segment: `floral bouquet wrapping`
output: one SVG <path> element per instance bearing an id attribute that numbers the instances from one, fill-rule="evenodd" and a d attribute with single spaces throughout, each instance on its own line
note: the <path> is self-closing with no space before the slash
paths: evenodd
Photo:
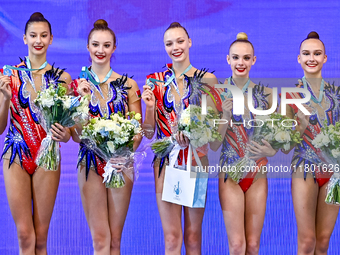
<path id="1" fill-rule="evenodd" d="M 125 180 L 122 172 L 117 172 L 117 169 L 112 166 L 109 159 L 117 158 L 118 164 L 124 165 L 124 172 L 129 178 L 133 179 L 133 172 L 134 154 L 133 149 L 134 137 L 141 132 L 140 122 L 138 122 L 141 118 L 141 114 L 132 112 L 127 113 L 127 118 L 120 113 L 112 114 L 108 119 L 105 117 L 101 118 L 101 117 L 94 118 L 89 121 L 89 124 L 83 127 L 82 135 L 80 137 L 84 145 L 87 146 L 97 154 L 100 158 L 104 159 L 107 163 L 104 169 L 105 171 L 103 175 L 104 179 L 103 181 L 107 188 L 120 188 L 125 186 Z"/>
<path id="2" fill-rule="evenodd" d="M 293 144 L 299 143 L 303 140 L 300 135 L 300 131 L 293 130 L 293 121 L 287 117 L 277 113 L 274 113 L 269 116 L 258 116 L 255 118 L 265 123 L 260 127 L 255 128 L 254 133 L 252 139 L 253 140 L 259 143 L 263 143 L 260 141 L 263 139 L 270 143 L 271 146 L 276 150 L 283 149 L 288 151 Z M 261 125 L 260 122 L 256 124 Z"/>
<path id="3" fill-rule="evenodd" d="M 39 109 L 38 116 L 39 122 L 48 135 L 43 139 L 35 161 L 38 166 L 47 169 L 45 170 L 57 171 L 59 166 L 60 158 L 60 153 L 59 142 L 52 140 L 51 125 L 57 123 L 65 127 L 71 127 L 75 125 L 75 123 L 83 123 L 87 121 L 89 109 L 89 102 L 87 97 L 77 97 L 66 95 L 67 89 L 59 84 L 55 85 L 51 84 L 48 88 L 42 91 L 39 91 L 37 97 L 34 102 Z"/>
<path id="4" fill-rule="evenodd" d="M 260 117 L 260 115 L 256 116 L 256 123 L 257 127 L 254 127 L 254 132 L 250 139 L 262 145 L 262 139 L 266 140 L 275 150 L 283 149 L 285 150 L 289 150 L 291 146 L 302 141 L 299 131 L 293 130 L 292 120 L 287 117 L 277 113 L 274 113 L 269 116 L 265 115 Z M 249 165 L 252 170 L 252 166 L 256 166 L 256 162 L 252 159 L 249 158 L 253 155 L 248 151 L 247 151 L 245 156 L 234 162 L 231 166 L 232 170 L 228 172 L 228 176 L 230 176 L 234 181 L 239 182 L 242 177 L 244 173 L 241 171 L 241 167 Z"/>
<path id="5" fill-rule="evenodd" d="M 321 128 L 321 132 L 313 139 L 312 144 L 318 149 L 316 152 L 318 159 L 314 159 L 314 162 L 318 164 L 321 171 L 327 172 L 330 170 L 334 172 L 328 184 L 327 189 L 327 193 L 325 201 L 326 203 L 340 205 L 340 176 L 339 172 L 340 156 L 340 123 L 338 122 L 334 125 L 327 126 L 327 121 L 325 121 L 324 125 L 325 126 Z"/>
<path id="6" fill-rule="evenodd" d="M 218 125 L 214 126 L 214 120 L 220 118 L 211 107 L 207 107 L 207 115 L 201 115 L 201 107 L 194 105 L 189 105 L 189 107 L 184 110 L 180 116 L 178 122 L 178 130 L 183 132 L 185 136 L 189 138 L 191 144 L 194 148 L 198 148 L 203 146 L 217 139 L 222 140 L 222 138 L 218 131 Z M 157 156 L 157 157 L 162 158 L 169 154 L 177 143 L 173 135 L 170 137 L 166 137 L 162 139 L 159 139 L 152 143 L 151 147 L 153 151 Z"/>

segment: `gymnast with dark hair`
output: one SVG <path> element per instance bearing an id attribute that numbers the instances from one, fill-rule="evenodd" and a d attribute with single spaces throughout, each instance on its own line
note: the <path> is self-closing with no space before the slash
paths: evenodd
<path id="1" fill-rule="evenodd" d="M 80 148 L 78 158 L 78 181 L 84 210 L 91 233 L 93 242 L 94 254 L 120 254 L 122 232 L 129 207 L 133 184 L 133 176 L 130 177 L 123 171 L 125 179 L 125 186 L 121 188 L 107 188 L 103 182 L 103 175 L 106 162 L 81 142 L 78 135 L 81 133 L 81 128 L 77 129 L 71 128 L 73 140 L 80 143 Z M 88 36 L 87 48 L 89 52 L 92 62 L 90 67 L 83 66 L 82 72 L 88 76 L 75 80 L 71 85 L 75 94 L 79 94 L 83 96 L 87 95 L 91 96 L 89 110 L 90 118 L 99 117 L 108 117 L 113 113 L 121 112 L 124 116 L 129 112 L 133 111 L 137 113 L 141 113 L 140 91 L 136 82 L 130 78 L 125 74 L 121 75 L 112 70 L 110 63 L 111 55 L 116 51 L 116 34 L 108 27 L 108 23 L 104 19 L 100 19 L 95 22 L 93 27 Z M 123 166 L 118 164 L 119 158 L 110 160 L 113 166 L 121 171 L 123 170 Z M 133 148 L 136 150 L 141 140 L 140 136 L 135 136 Z"/>
<path id="2" fill-rule="evenodd" d="M 34 102 L 38 92 L 47 88 L 50 82 L 62 83 L 66 88 L 71 81 L 71 76 L 61 69 L 56 69 L 47 62 L 46 58 L 47 50 L 53 39 L 50 22 L 40 13 L 35 12 L 26 23 L 23 39 L 28 48 L 28 56 L 24 58 L 20 64 L 14 67 L 8 66 L 0 70 L 0 133 L 3 133 L 7 125 L 8 114 L 10 110 L 10 122 L 4 145 L 4 151 L 2 155 L 3 162 L 3 172 L 9 206 L 16 226 L 19 245 L 19 254 L 47 254 L 47 239 L 49 226 L 56 198 L 60 177 L 60 164 L 58 171 L 46 171 L 35 164 L 35 160 L 42 140 L 46 137 L 46 133 L 39 123 L 37 116 L 37 109 Z M 52 139 L 59 142 L 67 142 L 70 137 L 70 130 L 56 123 L 51 127 Z"/>
<path id="3" fill-rule="evenodd" d="M 290 105 L 286 107 L 288 117 L 292 119 L 296 117 L 299 124 L 297 128 L 300 132 L 303 141 L 294 147 L 294 152 L 291 164 L 294 170 L 292 174 L 292 196 L 298 231 L 298 250 L 297 254 L 327 254 L 330 238 L 334 228 L 338 214 L 339 206 L 326 204 L 325 201 L 327 190 L 327 185 L 332 174 L 331 172 L 319 169 L 310 155 L 315 155 L 316 149 L 311 142 L 320 131 L 326 120 L 326 125 L 335 124 L 340 121 L 340 101 L 339 88 L 325 82 L 322 76 L 322 69 L 327 60 L 324 43 L 320 39 L 318 33 L 313 31 L 309 33 L 307 37 L 300 43 L 300 52 L 297 59 L 304 73 L 303 78 L 298 82 L 297 87 L 308 89 L 311 94 L 311 99 L 306 108 L 312 115 L 305 115 L 298 109 L 294 106 Z M 296 99 L 305 97 L 300 93 L 287 93 L 287 98 L 291 98 Z M 290 151 L 282 151 L 287 154 Z"/>

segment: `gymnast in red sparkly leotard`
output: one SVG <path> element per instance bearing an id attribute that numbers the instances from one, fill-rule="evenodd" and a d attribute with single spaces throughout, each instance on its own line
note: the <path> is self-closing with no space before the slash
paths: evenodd
<path id="1" fill-rule="evenodd" d="M 180 146 L 187 149 L 182 150 L 178 159 L 179 165 L 186 159 L 188 152 L 187 148 L 189 141 L 181 132 L 177 132 L 177 127 L 176 118 L 189 104 L 194 104 L 200 92 L 199 87 L 194 86 L 193 78 L 199 85 L 201 80 L 212 85 L 217 84 L 216 76 L 203 69 L 199 70 L 190 65 L 189 52 L 191 45 L 191 40 L 185 28 L 178 23 L 174 21 L 164 33 L 164 42 L 166 51 L 173 63 L 166 65 L 167 69 L 163 72 L 154 73 L 147 76 L 148 81 L 156 81 L 153 85 L 148 82 L 144 87 L 142 98 L 146 104 L 145 120 L 143 124 L 146 129 L 149 125 L 153 131 L 157 127 L 157 138 L 162 138 L 174 135 L 178 137 L 176 139 Z M 154 158 L 154 173 L 157 204 L 161 219 L 164 233 L 165 249 L 166 253 L 171 250 L 176 254 L 180 254 L 181 250 L 183 236 L 187 254 L 200 254 L 201 250 L 201 243 L 202 223 L 204 212 L 204 208 L 195 208 L 183 207 L 184 217 L 184 232 L 182 232 L 182 224 L 181 220 L 182 210 L 182 206 L 164 201 L 162 199 L 163 186 L 165 173 L 165 166 L 168 160 L 168 155 L 163 158 Z M 203 166 L 208 165 L 208 157 L 202 152 L 199 156 Z"/>
<path id="2" fill-rule="evenodd" d="M 245 115 L 232 115 L 232 98 L 225 98 L 222 104 L 223 114 L 222 119 L 227 119 L 229 124 L 220 125 L 219 130 L 223 138 L 220 159 L 220 167 L 227 167 L 239 161 L 246 156 L 247 150 L 255 156 L 249 157 L 255 161 L 259 171 L 253 171 L 245 172 L 242 178 L 237 184 L 232 178 L 228 177 L 228 173 L 221 173 L 219 181 L 219 197 L 228 236 L 229 248 L 230 254 L 246 254 L 246 250 L 250 254 L 257 254 L 259 249 L 260 239 L 263 224 L 265 216 L 267 192 L 267 182 L 266 175 L 261 172 L 261 166 L 266 165 L 268 161 L 267 157 L 275 156 L 276 152 L 267 141 L 263 141 L 263 146 L 250 140 L 255 128 L 248 125 L 243 125 L 244 121 L 255 119 L 255 116 L 248 110 L 248 104 L 244 104 L 245 110 Z M 252 99 L 253 107 L 265 110 L 271 108 L 272 104 L 272 90 L 261 85 L 255 85 L 249 78 L 249 71 L 256 61 L 253 45 L 249 42 L 245 33 L 239 33 L 236 40 L 231 44 L 227 58 L 232 70 L 232 76 L 224 83 L 239 87 L 247 100 L 248 88 L 252 88 Z M 210 146 L 215 152 L 221 146 L 221 142 L 216 142 Z M 222 89 L 219 94 L 225 93 L 228 94 L 228 89 Z M 236 124 L 230 125 L 231 121 Z M 257 244 L 252 246 L 251 242 Z"/>
<path id="3" fill-rule="evenodd" d="M 47 88 L 50 82 L 59 82 L 67 86 L 71 81 L 71 77 L 62 70 L 52 67 L 46 60 L 46 54 L 48 47 L 52 42 L 51 26 L 41 13 L 34 13 L 26 23 L 24 41 L 28 48 L 28 56 L 17 66 L 6 66 L 1 70 L 0 79 L 0 132 L 3 133 L 7 124 L 8 112 L 10 112 L 10 120 L 8 132 L 5 139 L 3 156 L 3 172 L 7 196 L 12 215 L 16 226 L 20 254 L 46 254 L 47 236 L 60 178 L 60 171 L 46 171 L 42 168 L 37 168 L 34 161 L 42 140 L 46 135 L 36 116 L 37 111 L 34 101 L 38 92 Z M 53 139 L 60 142 L 67 142 L 70 137 L 70 131 L 58 124 L 54 124 L 51 130 Z"/>
<path id="4" fill-rule="evenodd" d="M 9 167 L 14 163 L 19 165 L 31 175 L 36 171 L 37 167 L 35 161 L 41 142 L 46 136 L 46 132 L 39 123 L 37 116 L 37 110 L 38 110 L 33 101 L 36 96 L 38 90 L 35 83 L 42 84 L 38 87 L 42 90 L 48 88 L 48 83 L 55 82 L 65 83 L 61 77 L 65 71 L 52 68 L 39 76 L 28 71 L 31 67 L 30 59 L 27 56 L 19 65 L 15 66 L 18 70 L 8 68 L 0 69 L 0 72 L 4 73 L 8 73 L 10 80 L 10 84 L 9 84 L 12 94 L 10 106 L 10 124 L 8 132 L 6 136 L 4 150 L 2 156 L 3 159 L 9 160 Z M 45 62 L 46 67 L 49 65 Z M 38 83 L 38 78 L 40 82 Z"/>
<path id="5" fill-rule="evenodd" d="M 327 189 L 327 184 L 332 174 L 330 171 L 321 171 L 315 164 L 313 159 L 316 155 L 316 149 L 311 142 L 320 131 L 323 125 L 336 124 L 340 119 L 340 98 L 339 87 L 326 83 L 322 77 L 322 71 L 323 65 L 327 60 L 327 56 L 325 52 L 325 46 L 316 32 L 311 32 L 302 42 L 300 46 L 300 52 L 298 56 L 298 60 L 304 72 L 304 76 L 296 86 L 302 87 L 309 91 L 311 95 L 311 99 L 307 107 L 311 115 L 306 116 L 294 106 L 290 105 L 286 107 L 288 117 L 292 119 L 296 117 L 299 123 L 298 129 L 302 135 L 303 141 L 295 146 L 292 161 L 292 196 L 298 231 L 298 249 L 297 254 L 326 254 L 328 249 L 330 238 L 338 216 L 339 206 L 326 204 L 325 201 Z M 286 98 L 301 98 L 303 94 L 297 93 L 289 93 Z M 335 165 L 328 168 L 334 169 Z"/>
<path id="6" fill-rule="evenodd" d="M 80 143 L 80 148 L 78 158 L 78 181 L 84 209 L 88 224 L 91 231 L 93 242 L 93 247 L 95 254 L 120 254 L 121 241 L 122 233 L 130 202 L 131 195 L 133 184 L 133 178 L 129 177 L 123 172 L 125 179 L 125 183 L 124 187 L 118 188 L 106 188 L 102 176 L 106 162 L 97 155 L 96 152 L 89 148 L 84 144 Z M 116 38 L 115 34 L 108 26 L 107 21 L 99 19 L 95 22 L 93 27 L 88 36 L 88 42 L 87 46 L 92 61 L 90 69 L 83 66 L 81 78 L 75 81 L 72 85 L 75 93 L 81 94 L 82 96 L 87 95 L 91 97 L 89 108 L 91 118 L 100 117 L 108 117 L 113 113 L 121 112 L 124 116 L 127 112 L 132 112 L 141 113 L 140 95 L 137 83 L 126 75 L 121 75 L 112 70 L 110 64 L 110 59 L 113 53 L 116 49 Z M 115 164 L 119 159 L 115 158 L 110 160 L 113 166 L 120 170 L 124 166 Z M 140 142 L 140 137 L 135 136 L 133 148 L 137 148 Z M 76 132 L 72 132 L 72 137 L 76 142 L 81 142 L 77 134 L 80 130 Z M 87 77 L 82 75 L 87 73 Z"/>

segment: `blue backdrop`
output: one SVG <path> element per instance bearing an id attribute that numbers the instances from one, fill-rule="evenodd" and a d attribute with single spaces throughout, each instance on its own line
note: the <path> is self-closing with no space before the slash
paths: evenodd
<path id="1" fill-rule="evenodd" d="M 112 67 L 116 72 L 132 74 L 141 88 L 147 74 L 161 70 L 165 63 L 169 62 L 163 43 L 163 32 L 172 21 L 177 21 L 186 27 L 193 42 L 190 54 L 192 64 L 198 68 L 206 67 L 215 71 L 216 77 L 228 77 L 231 73 L 226 61 L 226 56 L 230 44 L 235 38 L 238 32 L 246 32 L 255 49 L 257 61 L 250 74 L 256 81 L 262 77 L 271 78 L 299 78 L 304 74 L 296 60 L 300 43 L 312 29 L 318 32 L 326 47 L 328 62 L 324 65 L 323 76 L 327 78 L 339 77 L 340 2 L 315 0 L 255 1 L 248 0 L 240 1 L 206 0 L 185 1 L 181 0 L 163 1 L 139 1 L 61 0 L 57 1 L 51 0 L 6 1 L 0 0 L 0 66 L 19 64 L 19 57 L 27 56 L 27 49 L 22 40 L 24 26 L 32 12 L 41 11 L 51 23 L 54 40 L 48 51 L 48 61 L 66 69 L 76 79 L 82 66 L 90 64 L 86 44 L 87 35 L 96 19 L 102 18 L 108 21 L 109 25 L 116 33 L 118 40 L 118 46 L 112 61 Z M 77 145 L 71 141 L 66 145 L 62 145 L 62 174 L 55 208 L 51 223 L 48 242 L 50 254 L 89 254 L 93 253 L 91 238 L 81 204 L 76 174 Z M 134 187 L 130 207 L 123 234 L 122 247 L 122 254 L 163 254 L 163 233 L 155 199 L 153 175 L 151 163 L 148 159 L 140 170 L 140 176 Z M 269 189 L 266 215 L 261 242 L 260 254 L 296 254 L 296 225 L 291 197 L 289 178 L 271 178 L 269 182 Z M 228 249 L 226 232 L 218 199 L 217 178 L 209 180 L 207 204 L 203 224 L 203 254 L 227 254 Z M 15 226 L 11 216 L 6 197 L 1 164 L 0 169 L 0 254 L 18 254 Z M 339 223 L 337 223 L 331 239 L 329 254 L 340 254 L 338 242 L 340 236 Z M 289 164 L 291 156 L 280 153 L 270 160 L 270 164 Z M 0 137 L 1 148 L 5 134 Z M 284 86 L 294 86 L 290 83 Z"/>

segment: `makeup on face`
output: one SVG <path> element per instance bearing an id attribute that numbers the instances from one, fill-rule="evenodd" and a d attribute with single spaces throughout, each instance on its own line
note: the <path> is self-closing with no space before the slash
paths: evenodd
<path id="1" fill-rule="evenodd" d="M 247 77 L 249 76 L 249 72 L 252 66 L 255 62 L 255 58 L 253 55 L 253 51 L 252 46 L 248 43 L 238 42 L 234 44 L 231 46 L 228 57 L 228 63 L 230 64 L 233 74 L 232 76 L 235 78 L 240 77 Z"/>
<path id="2" fill-rule="evenodd" d="M 24 41 L 28 46 L 30 56 L 31 55 L 37 55 L 46 54 L 46 52 L 49 46 L 52 42 L 53 37 L 50 33 L 48 24 L 45 22 L 33 22 L 28 26 L 26 34 L 24 36 Z"/>
<path id="3" fill-rule="evenodd" d="M 188 37 L 185 31 L 181 28 L 172 28 L 165 32 L 164 37 L 164 39 L 165 49 L 170 58 L 175 62 L 181 62 L 185 60 L 189 55 L 189 49 L 191 46 L 191 41 Z"/>
<path id="4" fill-rule="evenodd" d="M 99 64 L 101 64 L 109 62 L 112 55 L 115 50 L 114 42 L 113 41 L 113 37 L 109 31 L 94 31 L 92 35 L 89 42 L 88 49 L 90 56 L 92 60 L 93 61 Z"/>
<path id="5" fill-rule="evenodd" d="M 307 73 L 311 74 L 315 74 L 320 73 L 323 66 L 327 59 L 324 51 L 324 47 L 321 41 L 317 39 L 308 39 L 302 43 L 300 50 L 300 54 L 298 60 L 298 61 L 301 65 L 302 69 Z"/>

